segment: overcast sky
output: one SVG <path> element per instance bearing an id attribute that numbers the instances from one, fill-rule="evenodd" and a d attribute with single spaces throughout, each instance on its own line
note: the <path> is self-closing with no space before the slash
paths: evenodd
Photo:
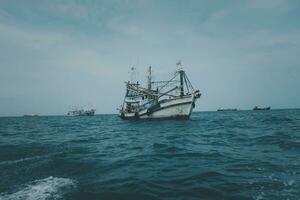
<path id="1" fill-rule="evenodd" d="M 155 80 L 170 78 L 176 69 L 176 61 L 181 60 L 189 77 L 195 88 L 200 89 L 202 96 L 197 103 L 196 111 L 215 110 L 220 107 L 229 108 L 251 109 L 256 105 L 267 105 L 276 108 L 287 108 L 300 107 L 300 4 L 298 0 L 239 0 L 235 1 L 165 0 L 126 0 L 86 1 L 28 0 L 24 1 L 14 0 L 0 0 L 0 115 L 47 114 L 64 114 L 74 106 L 95 107 L 98 113 L 117 113 L 116 109 L 122 102 L 125 91 L 124 81 L 129 79 L 128 71 L 134 64 L 138 70 L 141 80 L 145 80 L 146 67 L 152 64 Z"/>

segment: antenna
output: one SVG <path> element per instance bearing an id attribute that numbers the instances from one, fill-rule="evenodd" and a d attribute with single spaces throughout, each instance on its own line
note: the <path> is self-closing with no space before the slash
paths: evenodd
<path id="1" fill-rule="evenodd" d="M 136 65 L 139 66 L 139 61 L 140 59 L 138 55 L 137 57 L 137 61 Z"/>
<path id="2" fill-rule="evenodd" d="M 135 83 L 137 80 L 137 72 L 135 66 L 132 66 L 130 69 L 129 76 L 130 74 L 130 81 L 131 83 Z"/>
<path id="3" fill-rule="evenodd" d="M 183 66 L 181 60 L 179 60 L 176 64 L 176 65 L 178 69 L 178 71 L 182 70 L 183 68 Z"/>

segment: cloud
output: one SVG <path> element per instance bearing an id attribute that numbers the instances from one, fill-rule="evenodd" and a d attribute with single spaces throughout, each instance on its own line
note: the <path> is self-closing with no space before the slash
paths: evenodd
<path id="1" fill-rule="evenodd" d="M 10 24 L 6 24 L 0 23 L 0 30 L 2 38 L 6 40 L 10 40 L 11 43 L 15 43 L 15 44 L 27 46 L 28 48 L 31 47 L 35 48 L 36 47 L 49 46 L 58 44 L 64 42 L 65 42 L 70 38 L 65 35 L 55 32 L 51 32 L 48 30 L 38 30 L 38 31 L 26 28 L 21 28 L 21 27 Z"/>
<path id="2" fill-rule="evenodd" d="M 293 21 L 295 16 L 287 9 L 279 15 L 270 11 L 266 14 L 272 18 L 261 18 L 266 10 L 282 6 L 289 9 L 291 4 L 278 1 L 265 5 L 250 1 L 239 3 L 230 2 L 225 4 L 201 2 L 196 1 L 185 4 L 175 1 L 129 1 L 129 5 L 121 1 L 91 1 L 87 2 L 73 1 L 64 2 L 38 1 L 34 7 L 30 0 L 28 5 L 12 3 L 9 6 L 2 4 L 0 11 L 0 91 L 0 114 L 22 114 L 33 112 L 48 114 L 61 114 L 72 105 L 94 105 L 100 113 L 113 113 L 123 99 L 124 89 L 123 83 L 128 79 L 128 70 L 133 64 L 140 70 L 140 78 L 144 79 L 145 68 L 149 65 L 153 66 L 156 79 L 164 79 L 172 74 L 176 68 L 175 63 L 181 59 L 193 84 L 203 92 L 203 98 L 199 103 L 198 109 L 207 110 L 229 106 L 251 108 L 253 104 L 261 102 L 268 104 L 268 99 L 272 99 L 270 104 L 291 107 L 299 102 L 288 89 L 300 83 L 296 76 L 299 72 L 297 56 L 300 48 L 299 25 L 279 24 L 283 21 Z M 291 99 L 280 96 L 276 88 L 280 88 L 281 92 Z"/>
<path id="3" fill-rule="evenodd" d="M 291 2 L 288 0 L 279 0 L 265 1 L 257 0 L 247 1 L 245 8 L 251 11 L 257 11 L 268 12 L 277 13 L 286 12 L 290 10 L 291 9 L 290 4 Z"/>
<path id="4" fill-rule="evenodd" d="M 120 74 L 116 73 L 117 62 L 108 62 L 113 59 L 113 55 L 108 55 L 104 52 L 110 48 L 109 44 L 100 40 L 83 38 L 71 32 L 43 30 L 37 28 L 33 29 L 19 25 L 4 24 L 0 24 L 1 49 L 0 86 L 2 92 L 0 95 L 1 104 L 0 109 L 2 114 L 9 113 L 17 115 L 24 113 L 35 112 L 41 114 L 45 113 L 54 114 L 65 112 L 67 108 L 73 105 L 84 106 L 90 105 L 96 99 L 100 105 L 112 98 L 108 96 L 98 95 L 103 92 L 110 94 L 107 90 L 107 85 L 117 85 L 117 81 L 121 80 Z M 115 104 L 101 109 L 101 112 L 108 112 L 114 109 L 120 102 L 115 100 Z M 122 94 L 122 81 L 119 85 L 120 89 L 116 88 Z M 9 98 L 11 102 L 15 102 L 11 106 L 7 106 Z M 117 70 L 122 73 L 122 67 Z M 16 108 L 17 110 L 13 110 L 12 106 Z M 119 93 L 114 93 L 115 97 Z M 51 102 L 48 101 L 51 96 Z M 97 44 L 101 44 L 98 48 Z"/>
<path id="5" fill-rule="evenodd" d="M 75 20 L 82 20 L 86 21 L 90 19 L 89 16 L 89 8 L 88 6 L 84 6 L 84 4 L 79 4 L 73 1 L 68 1 L 63 3 L 57 4 L 50 4 L 48 8 L 50 7 L 50 8 L 53 12 L 66 17 L 72 18 Z"/>

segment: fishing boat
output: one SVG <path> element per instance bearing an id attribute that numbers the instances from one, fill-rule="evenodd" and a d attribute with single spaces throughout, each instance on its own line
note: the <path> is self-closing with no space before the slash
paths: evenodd
<path id="1" fill-rule="evenodd" d="M 262 107 L 256 106 L 252 109 L 255 111 L 265 110 L 269 110 L 272 108 L 270 107 Z"/>
<path id="2" fill-rule="evenodd" d="M 198 90 L 194 90 L 194 89 L 186 74 L 181 65 L 181 62 L 176 63 L 180 68 L 176 71 L 172 78 L 166 81 L 152 81 L 152 69 L 151 65 L 148 69 L 147 86 L 145 87 L 141 86 L 139 82 L 135 82 L 131 81 L 126 82 L 126 94 L 122 106 L 121 106 L 119 115 L 121 119 L 160 119 L 164 118 L 183 119 L 189 119 L 191 115 L 192 111 L 195 107 L 196 100 L 200 98 L 201 94 Z M 136 69 L 132 68 L 132 72 Z"/>
<path id="3" fill-rule="evenodd" d="M 66 114 L 69 116 L 93 116 L 95 115 L 95 111 L 97 110 L 93 109 L 87 110 L 81 109 L 75 109 L 70 111 Z"/>

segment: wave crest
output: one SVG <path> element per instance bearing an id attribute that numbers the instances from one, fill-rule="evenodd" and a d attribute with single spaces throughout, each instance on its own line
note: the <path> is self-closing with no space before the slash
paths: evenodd
<path id="1" fill-rule="evenodd" d="M 1 194 L 0 197 L 1 200 L 28 200 L 43 200 L 51 198 L 56 199 L 58 199 L 62 197 L 65 193 L 65 192 L 69 190 L 75 186 L 75 182 L 73 180 L 66 178 L 59 178 L 50 176 L 50 177 L 43 179 L 37 180 L 31 183 L 24 186 L 24 188 L 14 193 L 10 194 Z"/>

